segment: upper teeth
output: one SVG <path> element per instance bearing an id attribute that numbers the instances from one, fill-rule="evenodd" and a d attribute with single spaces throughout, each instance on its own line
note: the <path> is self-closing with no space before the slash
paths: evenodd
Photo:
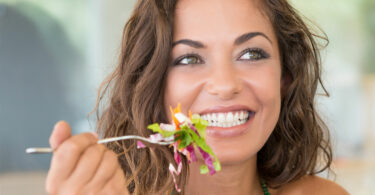
<path id="1" fill-rule="evenodd" d="M 202 119 L 206 120 L 209 122 L 209 126 L 229 127 L 230 127 L 243 124 L 244 123 L 248 120 L 249 114 L 249 112 L 244 110 L 242 111 L 231 112 L 221 113 L 210 113 L 202 115 L 201 114 Z"/>

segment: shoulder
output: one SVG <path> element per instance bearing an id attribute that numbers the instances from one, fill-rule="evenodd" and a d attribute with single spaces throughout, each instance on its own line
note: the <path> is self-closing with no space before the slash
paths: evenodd
<path id="1" fill-rule="evenodd" d="M 331 195 L 331 194 L 338 195 L 349 195 L 349 194 L 344 188 L 332 181 L 317 176 L 313 176 L 307 175 L 309 176 L 305 176 L 294 182 L 287 184 L 276 190 L 275 189 L 273 194 L 271 191 L 271 194 L 280 195 L 286 195 L 284 194 L 291 195 L 326 195 L 324 194 Z"/>

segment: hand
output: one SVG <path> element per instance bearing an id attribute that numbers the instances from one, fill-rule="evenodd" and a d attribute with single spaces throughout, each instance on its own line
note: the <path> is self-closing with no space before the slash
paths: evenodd
<path id="1" fill-rule="evenodd" d="M 69 124 L 60 120 L 55 126 L 50 138 L 50 144 L 54 151 L 49 172 L 48 173 L 46 183 L 46 190 L 48 194 L 55 195 L 66 194 L 70 195 L 81 194 L 122 194 L 126 195 L 129 194 L 125 185 L 125 178 L 122 170 L 118 162 L 117 156 L 113 151 L 109 150 L 102 144 L 97 144 L 98 136 L 93 133 L 84 133 L 72 136 Z"/>

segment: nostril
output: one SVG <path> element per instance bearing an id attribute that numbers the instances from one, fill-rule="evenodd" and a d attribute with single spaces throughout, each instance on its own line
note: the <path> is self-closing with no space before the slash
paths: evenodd
<path id="1" fill-rule="evenodd" d="M 207 82 L 206 87 L 207 92 L 210 94 L 219 96 L 222 99 L 231 99 L 234 95 L 239 94 L 242 90 L 242 85 L 240 81 L 238 79 L 234 78 L 230 79 L 226 79 L 225 77 L 221 77 L 221 78 L 212 79 Z"/>

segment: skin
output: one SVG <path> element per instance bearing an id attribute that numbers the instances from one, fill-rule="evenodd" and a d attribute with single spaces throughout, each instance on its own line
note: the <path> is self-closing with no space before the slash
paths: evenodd
<path id="1" fill-rule="evenodd" d="M 168 71 L 165 95 L 165 106 L 168 111 L 170 105 L 175 106 L 180 102 L 186 114 L 189 109 L 194 113 L 201 113 L 204 109 L 215 106 L 245 105 L 257 113 L 247 131 L 239 136 L 223 138 L 207 135 L 207 141 L 218 157 L 222 165 L 222 171 L 212 176 L 199 174 L 199 165 L 204 162 L 190 163 L 190 172 L 186 188 L 186 194 L 263 194 L 260 186 L 256 168 L 256 154 L 264 144 L 273 130 L 279 116 L 282 84 L 281 67 L 276 37 L 269 21 L 259 11 L 258 7 L 251 0 L 234 0 L 230 1 L 220 0 L 179 0 L 175 14 L 174 35 L 174 41 L 185 39 L 197 40 L 204 44 L 205 48 L 198 49 L 182 44 L 177 44 L 173 49 L 171 55 L 171 61 L 188 52 L 193 52 L 203 59 L 202 63 L 191 65 L 183 65 L 171 66 Z M 50 138 L 50 144 L 54 151 L 46 182 L 46 189 L 49 194 L 129 194 L 124 185 L 125 179 L 114 152 L 97 143 L 97 135 L 90 133 L 84 133 L 72 136 L 70 126 L 65 121 L 60 121 L 55 126 Z M 290 195 L 309 194 L 348 194 L 340 187 L 334 183 L 315 176 L 307 176 L 295 182 L 286 185 L 276 190 L 270 190 L 271 194 L 286 194 Z M 243 52 L 247 48 L 260 48 L 268 53 L 269 57 L 255 60 L 247 59 Z M 233 44 L 235 39 L 242 34 L 255 31 L 264 33 L 268 38 L 261 36 L 256 36 L 249 40 L 237 45 Z"/>
<path id="2" fill-rule="evenodd" d="M 239 136 L 225 137 L 219 137 L 207 135 L 206 140 L 220 160 L 222 167 L 221 171 L 212 176 L 199 174 L 199 165 L 204 163 L 201 157 L 198 163 L 190 163 L 190 173 L 186 189 L 186 194 L 263 194 L 259 181 L 256 165 L 257 153 L 265 143 L 276 125 L 280 112 L 282 83 L 280 58 L 276 36 L 269 20 L 262 14 L 254 1 L 246 0 L 235 0 L 231 1 L 219 0 L 180 0 L 177 5 L 175 13 L 173 40 L 175 44 L 171 53 L 171 65 L 168 71 L 165 95 L 165 109 L 181 103 L 182 111 L 187 114 L 189 109 L 194 113 L 201 113 L 207 109 L 221 106 L 244 105 L 256 113 L 247 131 Z M 315 188 L 319 182 L 321 190 L 327 184 L 327 190 L 338 186 L 313 176 L 299 181 L 298 185 L 287 185 L 277 190 L 271 190 L 271 194 L 301 194 L 302 191 L 311 194 L 309 188 Z M 248 48 L 260 48 L 268 54 L 268 58 L 257 58 L 246 56 L 243 52 Z M 256 36 L 240 44 L 235 44 L 236 37 L 249 32 L 260 32 L 267 36 Z M 204 46 L 199 48 L 178 41 L 185 39 L 198 41 Z M 183 59 L 180 57 L 191 53 L 195 53 Z M 310 180 L 319 180 L 311 183 Z"/>
<path id="3" fill-rule="evenodd" d="M 50 145 L 54 150 L 50 168 L 46 180 L 46 189 L 47 193 L 52 195 L 65 194 L 112 194 L 125 195 L 129 194 L 125 186 L 125 178 L 122 170 L 117 160 L 117 156 L 114 152 L 107 149 L 104 145 L 95 143 L 98 141 L 98 135 L 91 133 L 83 133 L 78 135 L 72 136 L 69 124 L 63 121 L 59 121 L 55 126 L 50 138 Z"/>

